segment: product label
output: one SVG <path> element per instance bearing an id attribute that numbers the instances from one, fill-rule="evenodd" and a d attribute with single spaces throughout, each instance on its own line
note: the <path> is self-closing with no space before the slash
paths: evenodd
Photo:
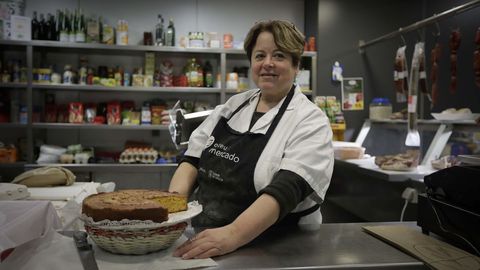
<path id="1" fill-rule="evenodd" d="M 408 112 L 410 113 L 414 113 L 416 112 L 417 102 L 417 96 L 415 95 L 411 95 L 409 96 L 408 97 Z"/>

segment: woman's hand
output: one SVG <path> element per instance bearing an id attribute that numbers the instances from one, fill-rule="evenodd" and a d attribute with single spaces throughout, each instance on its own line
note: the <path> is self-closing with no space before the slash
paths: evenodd
<path id="1" fill-rule="evenodd" d="M 174 251 L 173 256 L 181 257 L 184 259 L 199 258 L 207 258 L 226 254 L 235 250 L 251 241 L 273 224 L 279 217 L 280 207 L 277 201 L 271 196 L 267 194 L 263 194 L 258 197 L 256 201 L 241 214 L 231 223 L 225 226 L 213 229 L 208 229 L 203 231 L 184 243 Z M 262 216 L 257 214 L 262 212 Z M 187 163 L 183 162 L 181 165 Z"/>
<path id="2" fill-rule="evenodd" d="M 184 259 L 199 259 L 208 258 L 225 254 L 236 250 L 241 244 L 235 240 L 238 235 L 232 225 L 228 225 L 222 227 L 204 230 L 188 240 L 177 248 L 174 252 L 172 256 L 181 257 Z"/>

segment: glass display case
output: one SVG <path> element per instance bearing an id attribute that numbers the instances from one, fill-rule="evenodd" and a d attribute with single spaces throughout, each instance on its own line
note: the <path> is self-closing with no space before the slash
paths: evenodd
<path id="1" fill-rule="evenodd" d="M 404 152 L 408 149 L 405 143 L 408 131 L 406 121 L 402 120 L 367 120 L 363 125 L 361 133 L 366 132 L 365 136 L 362 138 L 358 137 L 356 142 L 366 148 L 365 153 L 372 156 L 393 155 Z M 421 158 L 423 159 L 432 143 L 436 133 L 439 128 L 440 124 L 438 121 L 428 120 L 420 120 L 418 123 L 418 131 L 420 135 L 420 142 Z"/>
<path id="2" fill-rule="evenodd" d="M 361 162 L 351 161 L 374 176 L 382 176 L 390 181 L 411 180 L 411 179 L 420 180 L 426 175 L 436 171 L 431 167 L 431 162 L 442 157 L 450 155 L 456 156 L 461 155 L 478 155 L 480 152 L 480 126 L 473 121 L 450 121 L 428 120 L 418 120 L 418 129 L 421 140 L 420 150 L 421 154 L 419 166 L 416 170 L 400 172 L 382 170 L 373 164 L 366 165 Z M 371 120 L 367 119 L 364 123 L 360 132 L 356 139 L 356 143 L 366 148 L 365 153 L 372 156 L 391 155 L 405 152 L 407 148 L 405 141 L 407 133 L 407 124 L 406 120 Z"/>

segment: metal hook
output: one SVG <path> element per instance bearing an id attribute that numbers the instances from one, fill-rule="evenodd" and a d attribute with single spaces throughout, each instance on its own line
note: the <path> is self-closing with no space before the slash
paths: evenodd
<path id="1" fill-rule="evenodd" d="M 398 34 L 400 35 L 401 41 L 402 41 L 401 46 L 406 46 L 406 41 L 403 35 L 403 30 L 401 26 L 398 30 Z"/>
<path id="2" fill-rule="evenodd" d="M 422 41 L 422 34 L 420 28 L 417 28 L 417 37 L 418 41 L 417 39 L 418 42 Z"/>
<path id="3" fill-rule="evenodd" d="M 438 38 L 439 36 L 440 38 L 440 32 L 441 34 L 440 29 L 440 27 L 438 21 L 435 21 L 436 31 L 436 33 L 433 33 L 434 37 Z"/>
<path id="4" fill-rule="evenodd" d="M 403 35 L 404 34 L 400 34 L 400 37 L 402 42 L 402 46 L 406 46 L 406 41 Z"/>

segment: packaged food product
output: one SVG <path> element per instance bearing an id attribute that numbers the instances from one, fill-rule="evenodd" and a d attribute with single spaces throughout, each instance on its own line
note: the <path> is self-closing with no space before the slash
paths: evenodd
<path id="1" fill-rule="evenodd" d="M 224 46 L 222 47 L 227 48 L 232 48 L 233 46 L 233 35 L 230 33 L 225 33 L 223 37 L 223 42 Z"/>
<path id="2" fill-rule="evenodd" d="M 78 102 L 72 102 L 70 103 L 69 104 L 69 123 L 83 123 L 84 108 L 82 103 Z"/>
<path id="3" fill-rule="evenodd" d="M 141 124 L 151 124 L 151 113 L 149 105 L 147 105 L 142 107 L 141 116 Z"/>
<path id="4" fill-rule="evenodd" d="M 0 148 L 0 163 L 14 163 L 18 161 L 18 152 L 17 148 L 13 145 L 7 145 L 9 146 L 1 147 Z"/>
<path id="5" fill-rule="evenodd" d="M 109 102 L 107 106 L 107 124 L 110 125 L 117 125 L 121 123 L 120 104 L 117 102 Z"/>
<path id="6" fill-rule="evenodd" d="M 45 122 L 50 123 L 55 123 L 57 120 L 57 106 L 54 104 L 46 104 L 45 107 Z"/>
<path id="7" fill-rule="evenodd" d="M 152 105 L 151 108 L 151 123 L 155 125 L 160 125 L 162 120 L 162 113 L 165 108 L 165 106 L 161 105 Z"/>

